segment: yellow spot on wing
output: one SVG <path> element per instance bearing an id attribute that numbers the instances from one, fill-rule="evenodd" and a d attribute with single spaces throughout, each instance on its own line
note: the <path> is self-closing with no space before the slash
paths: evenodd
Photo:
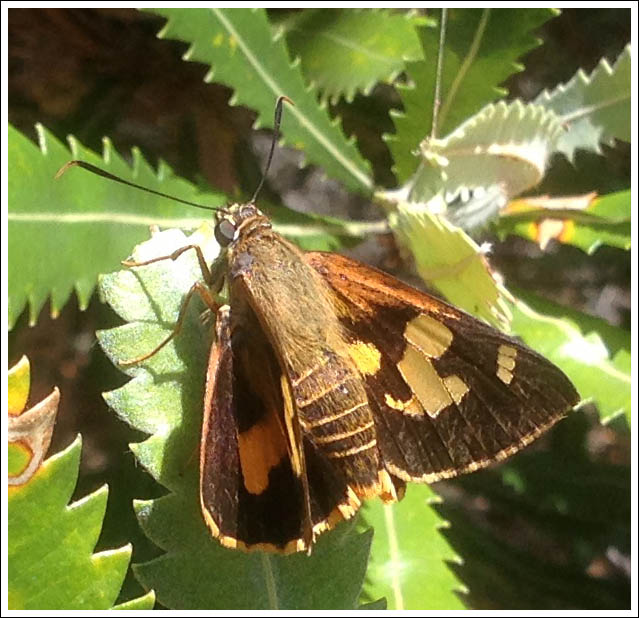
<path id="1" fill-rule="evenodd" d="M 404 401 L 393 398 L 391 394 L 385 392 L 385 402 L 390 408 L 409 414 L 418 416 L 423 414 L 423 410 L 420 404 L 412 396 L 408 401 Z"/>
<path id="2" fill-rule="evenodd" d="M 412 346 L 407 346 L 403 357 L 397 367 L 425 410 L 431 417 L 436 418 L 440 411 L 452 403 L 452 399 L 442 380 L 432 364 L 421 351 Z"/>
<path id="3" fill-rule="evenodd" d="M 517 349 L 507 345 L 501 344 L 498 350 L 497 363 L 497 369 L 496 373 L 498 378 L 507 385 L 509 385 L 514 377 L 512 371 L 514 370 L 516 363 Z"/>
<path id="4" fill-rule="evenodd" d="M 351 357 L 360 372 L 365 375 L 374 375 L 380 369 L 381 353 L 373 344 L 358 341 L 347 346 Z"/>
<path id="5" fill-rule="evenodd" d="M 288 450 L 290 456 L 292 468 L 294 473 L 298 478 L 302 476 L 303 471 L 302 466 L 302 462 L 299 449 L 302 445 L 297 445 L 295 438 L 296 434 L 294 425 L 296 416 L 295 409 L 293 403 L 292 394 L 287 379 L 283 373 L 280 378 L 280 383 L 284 406 L 284 418 L 286 426 Z"/>
<path id="6" fill-rule="evenodd" d="M 399 411 L 403 411 L 405 408 L 407 402 L 395 399 L 387 392 L 385 395 L 385 400 L 387 405 L 392 408 Z"/>
<path id="7" fill-rule="evenodd" d="M 459 405 L 464 397 L 469 391 L 468 385 L 457 375 L 450 375 L 443 379 L 444 385 L 455 403 Z"/>
<path id="8" fill-rule="evenodd" d="M 453 338 L 453 334 L 444 324 L 425 314 L 421 314 L 406 325 L 404 336 L 406 340 L 427 356 L 431 358 L 438 358 L 447 350 L 451 343 Z"/>

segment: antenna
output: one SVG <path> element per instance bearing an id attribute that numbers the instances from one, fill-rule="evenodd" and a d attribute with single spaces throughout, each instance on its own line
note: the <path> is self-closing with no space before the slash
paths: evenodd
<path id="1" fill-rule="evenodd" d="M 175 196 L 151 189 L 126 180 L 110 173 L 100 168 L 81 160 L 71 160 L 61 167 L 55 175 L 55 179 L 59 179 L 63 175 L 72 167 L 79 167 L 99 176 L 146 192 L 151 194 L 170 199 L 183 204 L 206 210 L 213 211 L 226 210 L 222 207 L 213 207 L 200 204 L 179 198 Z M 254 203 L 263 185 L 272 160 L 276 143 L 278 139 L 282 113 L 283 102 L 285 101 L 294 106 L 294 102 L 283 94 L 277 100 L 275 108 L 274 123 L 274 133 L 266 165 L 261 180 L 249 203 Z"/>
<path id="2" fill-rule="evenodd" d="M 253 195 L 250 201 L 252 205 L 255 201 L 265 181 L 273 157 L 275 146 L 279 137 L 279 132 L 281 121 L 283 102 L 285 101 L 292 105 L 294 105 L 293 101 L 285 95 L 280 95 L 277 100 L 275 108 L 274 119 L 274 132 L 267 161 L 260 182 Z"/>
<path id="3" fill-rule="evenodd" d="M 192 202 L 161 192 L 137 184 L 123 179 L 107 172 L 102 169 L 80 160 L 71 160 L 59 169 L 54 178 L 58 179 L 72 167 L 79 167 L 97 175 L 122 184 L 144 191 L 148 193 L 174 200 L 180 203 L 196 207 L 202 209 L 215 211 L 224 209 L 222 208 L 206 206 Z"/>

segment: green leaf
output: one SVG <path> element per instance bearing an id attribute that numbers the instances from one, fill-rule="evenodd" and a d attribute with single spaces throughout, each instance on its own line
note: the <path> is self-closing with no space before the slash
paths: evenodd
<path id="1" fill-rule="evenodd" d="M 96 554 L 92 553 L 100 533 L 108 494 L 106 486 L 72 504 L 67 506 L 76 485 L 81 451 L 81 441 L 79 437 L 63 451 L 47 459 L 27 484 L 10 489 L 8 500 L 8 604 L 10 609 L 106 609 L 112 606 L 121 588 L 131 555 L 131 545 Z"/>
<path id="2" fill-rule="evenodd" d="M 462 230 L 452 225 L 443 218 L 425 211 L 421 206 L 399 201 L 395 211 L 390 217 L 391 226 L 401 244 L 408 248 L 414 258 L 417 271 L 423 280 L 435 288 L 451 303 L 496 326 L 508 328 L 512 316 L 506 301 L 510 296 L 506 289 L 492 276 L 484 257 L 485 252 Z"/>
<path id="3" fill-rule="evenodd" d="M 511 103 L 500 102 L 488 105 L 444 139 L 434 139 L 426 138 L 421 145 L 422 160 L 415 174 L 406 187 L 410 201 L 426 203 L 441 191 L 453 193 L 458 191 L 460 187 L 482 187 L 499 186 L 504 196 L 508 199 L 536 185 L 543 177 L 549 155 L 554 151 L 556 142 L 563 130 L 555 114 L 538 105 L 524 104 L 516 100 Z"/>
<path id="4" fill-rule="evenodd" d="M 154 591 L 151 591 L 141 597 L 125 602 L 119 604 L 113 607 L 114 610 L 146 610 L 153 609 L 155 605 L 155 595 Z"/>
<path id="5" fill-rule="evenodd" d="M 364 603 L 358 607 L 359 610 L 383 610 L 387 609 L 387 603 L 385 598 L 381 598 L 375 601 Z"/>
<path id="6" fill-rule="evenodd" d="M 421 46 L 414 27 L 426 21 L 412 14 L 393 13 L 389 10 L 320 9 L 307 9 L 292 15 L 279 25 L 279 32 L 283 31 L 292 55 L 300 57 L 302 69 L 306 80 L 317 85 L 324 100 L 328 99 L 335 104 L 341 96 L 351 103 L 358 90 L 367 95 L 379 81 L 390 82 L 404 69 L 406 60 L 414 61 L 422 58 Z"/>
<path id="7" fill-rule="evenodd" d="M 375 532 L 363 595 L 368 599 L 376 599 L 385 595 L 390 609 L 400 610 L 409 609 L 463 609 L 464 605 L 456 593 L 464 591 L 464 587 L 452 572 L 446 562 L 459 560 L 439 530 L 447 524 L 431 506 L 440 499 L 429 486 L 410 486 L 403 500 L 397 504 L 385 505 L 378 500 L 366 502 L 362 515 L 362 524 L 372 526 Z"/>
<path id="8" fill-rule="evenodd" d="M 631 522 L 630 465 L 609 464 L 606 457 L 593 453 L 593 435 L 603 433 L 597 422 L 583 409 L 575 411 L 553 428 L 536 448 L 527 448 L 502 464 L 449 482 L 451 498 L 437 508 L 452 524 L 443 532 L 454 548 L 464 559 L 464 564 L 456 568 L 470 589 L 469 602 L 475 608 L 551 609 L 579 607 L 583 609 L 622 608 L 630 592 L 630 580 L 616 576 L 601 577 L 591 566 L 613 548 L 628 556 Z M 467 504 L 477 504 L 476 514 L 468 511 Z"/>
<path id="9" fill-rule="evenodd" d="M 129 167 L 105 139 L 103 156 L 86 149 L 73 138 L 69 138 L 70 150 L 66 148 L 43 127 L 37 125 L 40 149 L 14 128 L 9 127 L 8 148 L 9 173 L 8 192 L 8 232 L 9 324 L 11 328 L 28 302 L 30 323 L 34 324 L 46 300 L 50 297 L 52 315 L 57 315 L 75 289 L 81 309 L 87 306 L 99 274 L 115 269 L 133 245 L 147 236 L 149 224 L 196 228 L 203 218 L 201 212 L 193 208 L 114 183 L 79 169 L 72 169 L 55 181 L 54 176 L 60 167 L 72 158 L 86 161 L 133 182 L 183 198 L 215 205 L 225 202 L 224 196 L 212 194 L 205 196 L 199 195 L 193 185 L 174 176 L 165 164 L 156 172 L 146 163 L 137 150 L 133 151 L 133 166 Z"/>
<path id="10" fill-rule="evenodd" d="M 538 243 L 543 250 L 548 241 L 553 238 L 562 243 L 578 247 L 587 253 L 592 255 L 602 244 L 628 250 L 631 245 L 631 221 L 630 217 L 631 191 L 627 190 L 592 199 L 586 208 L 576 210 L 545 208 L 528 209 L 522 212 L 515 210 L 500 216 L 497 231 L 501 238 L 509 234 L 517 234 Z"/>
<path id="11" fill-rule="evenodd" d="M 204 326 L 199 319 L 201 309 L 195 300 L 187 312 L 181 333 L 159 352 L 144 362 L 125 369 L 134 378 L 120 389 L 106 394 L 105 399 L 121 418 L 137 429 L 152 434 L 145 442 L 131 445 L 131 449 L 144 468 L 171 493 L 159 499 L 135 503 L 137 514 L 146 535 L 167 553 L 158 558 L 133 568 L 144 587 L 156 589 L 159 602 L 172 609 L 356 609 L 363 581 L 371 539 L 370 533 L 356 534 L 349 523 L 321 537 L 312 555 L 276 556 L 260 552 L 248 554 L 224 548 L 211 536 L 204 523 L 199 504 L 197 451 L 201 429 L 203 391 L 210 344 L 210 325 Z M 116 363 L 148 353 L 171 332 L 186 292 L 199 276 L 197 257 L 190 250 L 174 261 L 169 260 L 101 277 L 101 294 L 129 324 L 97 334 L 105 353 Z M 157 234 L 134 250 L 133 259 L 142 260 L 170 253 L 178 247 L 195 242 L 202 246 L 208 262 L 218 250 L 209 227 L 204 226 L 188 239 L 178 230 L 168 230 Z"/>
<path id="12" fill-rule="evenodd" d="M 329 176 L 341 181 L 351 190 L 367 194 L 372 190 L 372 181 L 368 164 L 361 156 L 352 142 L 344 137 L 337 123 L 330 118 L 325 108 L 318 106 L 314 89 L 305 84 L 300 68 L 289 60 L 284 40 L 273 38 L 265 9 L 221 8 L 199 9 L 188 8 L 184 9 L 161 8 L 151 11 L 168 19 L 159 36 L 188 42 L 190 46 L 184 57 L 188 60 L 206 63 L 212 67 L 204 80 L 222 83 L 234 89 L 231 105 L 242 104 L 258 111 L 255 128 L 273 126 L 273 109 L 276 98 L 284 94 L 294 101 L 283 116 L 281 129 L 284 143 L 303 151 L 310 162 L 321 166 Z"/>
<path id="13" fill-rule="evenodd" d="M 498 86 L 511 75 L 523 69 L 516 60 L 541 43 L 530 33 L 556 14 L 551 8 L 520 8 L 516 9 L 449 9 L 443 65 L 442 88 L 442 102 L 439 114 L 437 135 L 445 135 L 488 103 L 507 94 L 507 89 Z M 425 60 L 407 64 L 408 85 L 398 87 L 404 111 L 394 113 L 396 132 L 386 138 L 394 160 L 394 169 L 401 185 L 415 172 L 419 160 L 412 154 L 417 150 L 420 143 L 431 131 L 433 100 L 439 38 L 439 29 L 423 27 L 419 31 Z"/>
<path id="14" fill-rule="evenodd" d="M 332 251 L 353 246 L 371 234 L 388 232 L 388 225 L 386 221 L 368 222 L 360 222 L 343 220 L 335 217 L 298 212 L 288 208 L 268 203 L 262 203 L 259 207 L 272 218 L 274 230 L 296 243 L 299 247 L 309 251 Z"/>
<path id="15" fill-rule="evenodd" d="M 551 549 L 530 550 L 520 544 L 507 544 L 503 534 L 495 534 L 477 523 L 477 517 L 469 517 L 466 511 L 458 507 L 446 510 L 446 515 L 453 523 L 454 528 L 451 534 L 451 543 L 467 557 L 465 564 L 455 570 L 471 585 L 468 601 L 473 608 L 494 613 L 495 608 L 515 610 L 550 610 L 554 614 L 561 610 L 588 609 L 624 609 L 629 606 L 620 600 L 630 597 L 617 579 L 589 576 L 576 564 L 565 565 L 543 556 L 542 552 L 552 553 L 564 549 L 556 542 L 548 542 L 544 527 L 533 531 L 528 524 L 523 529 L 541 545 L 545 542 Z M 520 518 L 510 536 L 522 538 Z M 480 495 L 479 501 L 487 499 Z"/>
<path id="16" fill-rule="evenodd" d="M 28 358 L 23 355 L 17 363 L 9 369 L 8 374 L 7 386 L 8 396 L 8 415 L 19 415 L 26 407 L 29 395 L 30 387 L 30 364 Z"/>
<path id="17" fill-rule="evenodd" d="M 630 334 L 606 324 L 601 320 L 559 307 L 541 299 L 526 294 L 526 300 L 534 300 L 534 306 L 517 299 L 513 309 L 513 332 L 518 335 L 530 346 L 563 369 L 574 384 L 584 401 L 592 400 L 597 404 L 602 422 L 607 422 L 623 411 L 630 426 L 631 411 Z M 614 347 L 603 338 L 601 333 L 610 341 L 614 341 Z M 617 348 L 612 357 L 610 349 Z M 589 331 L 584 336 L 583 331 Z"/>
<path id="18" fill-rule="evenodd" d="M 534 101 L 555 112 L 560 118 L 567 131 L 559 141 L 557 147 L 569 160 L 573 161 L 575 149 L 580 148 L 600 152 L 600 143 L 612 145 L 615 138 L 630 142 L 631 80 L 631 48 L 629 43 L 612 67 L 604 57 L 588 77 L 581 68 L 568 83 L 558 85 L 551 93 L 545 90 Z"/>

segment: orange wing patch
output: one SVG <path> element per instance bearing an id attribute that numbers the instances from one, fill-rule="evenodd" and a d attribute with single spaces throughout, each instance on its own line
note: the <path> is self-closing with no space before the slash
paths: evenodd
<path id="1" fill-rule="evenodd" d="M 254 494 L 260 494 L 265 491 L 269 483 L 268 477 L 270 470 L 277 466 L 284 458 L 288 456 L 286 440 L 277 413 L 273 412 L 266 415 L 261 421 L 242 433 L 238 433 L 238 443 L 240 462 L 244 484 L 248 492 Z"/>

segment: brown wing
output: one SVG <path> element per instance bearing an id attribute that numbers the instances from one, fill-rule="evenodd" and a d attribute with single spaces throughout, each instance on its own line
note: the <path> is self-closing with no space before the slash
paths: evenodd
<path id="1" fill-rule="evenodd" d="M 301 447 L 287 425 L 285 383 L 273 351 L 253 316 L 244 316 L 241 326 L 235 325 L 232 337 L 228 307 L 222 307 L 217 316 L 217 337 L 211 353 L 207 378 L 200 460 L 200 495 L 203 514 L 212 533 L 224 546 L 249 550 L 257 549 L 285 553 L 304 550 L 312 543 L 313 535 L 329 528 L 355 512 L 346 482 L 324 454 L 305 438 Z"/>
<path id="2" fill-rule="evenodd" d="M 527 347 L 459 310 L 409 286 L 382 272 L 345 257 L 330 253 L 307 253 L 305 259 L 325 280 L 333 291 L 334 306 L 353 348 L 365 351 L 354 358 L 365 378 L 366 390 L 374 412 L 378 443 L 386 470 L 404 480 L 431 482 L 478 469 L 515 452 L 533 440 L 565 415 L 580 399 L 570 381 L 557 367 Z"/>

